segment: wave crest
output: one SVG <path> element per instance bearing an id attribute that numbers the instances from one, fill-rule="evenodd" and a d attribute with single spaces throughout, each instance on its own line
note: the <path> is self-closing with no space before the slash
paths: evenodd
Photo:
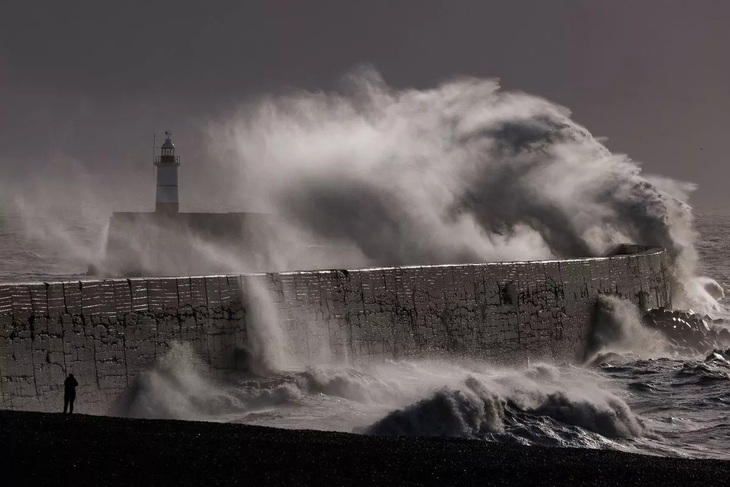
<path id="1" fill-rule="evenodd" d="M 524 443 L 594 446 L 610 440 L 640 437 L 644 431 L 644 425 L 624 401 L 614 394 L 582 382 L 578 384 L 564 378 L 551 367 L 543 367 L 543 371 L 550 370 L 554 377 L 541 382 L 536 375 L 532 380 L 525 374 L 511 376 L 493 382 L 471 376 L 465 380 L 460 388 L 446 387 L 405 408 L 394 411 L 364 430 L 369 435 L 439 436 L 473 438 L 484 438 Z"/>

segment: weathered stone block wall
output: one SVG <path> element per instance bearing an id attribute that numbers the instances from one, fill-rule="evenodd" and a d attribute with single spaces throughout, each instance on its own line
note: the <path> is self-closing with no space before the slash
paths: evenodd
<path id="1" fill-rule="evenodd" d="M 643 253 L 606 258 L 557 261 L 319 271 L 270 274 L 149 279 L 123 279 L 77 282 L 0 285 L 0 408 L 44 410 L 57 410 L 62 404 L 62 384 L 67 370 L 77 377 L 83 412 L 104 413 L 137 376 L 167 351 L 174 341 L 190 342 L 215 374 L 223 374 L 231 365 L 235 350 L 245 348 L 249 335 L 267 324 L 250 298 L 260 296 L 251 287 L 261 290 L 271 299 L 267 319 L 283 329 L 284 342 L 266 344 L 282 348 L 301 365 L 344 360 L 353 362 L 439 355 L 474 356 L 510 364 L 542 359 L 564 362 L 581 359 L 596 298 L 599 293 L 619 295 L 645 308 L 670 305 L 669 271 L 664 250 L 651 250 Z"/>
<path id="2" fill-rule="evenodd" d="M 533 262 L 382 268 L 347 271 L 297 272 L 266 275 L 267 284 L 290 342 L 286 346 L 304 363 L 317 363 L 328 359 L 362 361 L 440 355 L 481 357 L 505 363 L 524 364 L 527 360 L 578 361 L 582 359 L 597 294 L 610 294 L 623 297 L 646 309 L 670 305 L 669 270 L 665 251 L 657 250 L 645 253 L 604 258 Z"/>
<path id="3" fill-rule="evenodd" d="M 227 352 L 245 344 L 246 332 L 238 277 L 215 276 L 209 277 L 114 280 L 0 286 L 0 408 L 44 410 L 57 410 L 63 399 L 62 385 L 67 370 L 73 373 L 79 382 L 78 393 L 83 399 L 83 412 L 103 413 L 140 372 L 150 367 L 156 359 L 167 351 L 173 341 L 191 342 L 196 351 L 204 357 L 214 371 L 222 370 Z"/>

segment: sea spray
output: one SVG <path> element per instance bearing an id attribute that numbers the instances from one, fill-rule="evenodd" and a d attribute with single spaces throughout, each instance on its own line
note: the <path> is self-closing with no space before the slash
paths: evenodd
<path id="1" fill-rule="evenodd" d="M 246 346 L 254 367 L 258 372 L 273 371 L 301 371 L 308 367 L 348 367 L 349 349 L 346 342 L 347 334 L 344 328 L 338 331 L 331 328 L 345 326 L 343 322 L 333 323 L 331 319 L 324 319 L 321 311 L 314 311 L 305 306 L 297 306 L 298 301 L 304 299 L 320 299 L 324 288 L 319 288 L 320 283 L 310 281 L 308 286 L 297 288 L 297 282 L 303 282 L 299 278 L 270 274 L 254 274 L 239 276 L 242 293 L 242 301 L 246 310 L 247 341 Z M 317 274 L 311 274 L 307 276 L 318 279 Z M 328 273 L 338 271 L 322 271 Z M 324 279 L 326 283 L 329 276 Z"/>
<path id="2" fill-rule="evenodd" d="M 119 416 L 185 419 L 201 419 L 236 407 L 237 399 L 218 387 L 208 372 L 208 366 L 194 351 L 190 343 L 173 343 L 168 351 L 157 359 L 151 368 L 141 373 L 127 392 L 117 402 L 112 408 L 111 413 Z"/>
<path id="3" fill-rule="evenodd" d="M 480 438 L 535 444 L 550 444 L 545 437 L 550 437 L 564 445 L 572 441 L 574 446 L 604 446 L 612 440 L 637 437 L 643 435 L 644 427 L 641 421 L 621 398 L 609 390 L 602 389 L 587 372 L 570 374 L 548 365 L 539 365 L 535 371 L 489 374 L 470 374 L 439 389 L 429 396 L 402 409 L 395 410 L 363 431 L 367 434 Z"/>
<path id="4" fill-rule="evenodd" d="M 149 369 L 139 374 L 132 385 L 116 402 L 109 414 L 130 417 L 183 419 L 192 420 L 221 421 L 238 420 L 249 412 L 295 401 L 303 395 L 294 383 L 282 380 L 243 382 L 239 382 L 212 374 L 208 365 L 194 350 L 190 343 L 175 342 L 165 354 L 161 355 Z"/>
<path id="5" fill-rule="evenodd" d="M 282 230 L 267 236 L 259 249 L 228 248 L 191 242 L 189 236 L 178 238 L 196 249 L 196 264 L 207 272 L 242 272 L 241 254 L 258 266 L 262 259 L 277 269 L 351 267 L 520 260 L 601 255 L 618 243 L 632 242 L 667 247 L 673 261 L 674 306 L 718 313 L 716 289 L 693 281 L 697 261 L 692 213 L 687 201 L 694 186 L 642 173 L 638 164 L 623 155 L 611 153 L 585 129 L 571 120 L 569 110 L 536 96 L 501 90 L 495 80 L 471 78 L 452 79 L 430 89 L 399 89 L 388 86 L 374 69 L 365 67 L 347 74 L 341 90 L 326 93 L 301 91 L 260 97 L 249 102 L 234 118 L 210 125 L 208 167 L 239 181 L 240 192 L 257 205 L 254 210 L 272 212 L 285 220 Z M 24 218 L 35 237 L 62 254 L 94 263 L 100 242 L 88 246 L 66 230 L 54 228 L 52 218 L 38 223 Z M 71 165 L 63 194 L 72 194 L 76 206 L 107 209 L 104 195 L 94 191 L 78 165 Z M 23 215 L 37 214 L 51 188 L 38 181 L 33 200 L 21 197 L 15 203 Z M 176 275 L 185 262 L 166 257 L 164 262 L 150 262 L 160 275 Z M 139 261 L 149 258 L 139 238 Z M 295 250 L 292 242 L 317 242 Z M 116 274 L 116 269 L 99 269 L 100 273 Z"/>
<path id="6" fill-rule="evenodd" d="M 631 302 L 616 296 L 606 295 L 599 295 L 597 299 L 585 351 L 584 362 L 590 363 L 596 360 L 601 354 L 612 353 L 623 353 L 632 352 L 644 357 L 661 356 L 670 351 L 669 341 L 659 332 L 648 328 L 643 324 L 639 309 Z"/>
<path id="7" fill-rule="evenodd" d="M 71 209 L 54 206 L 48 202 L 48 206 L 41 206 L 28 196 L 16 197 L 10 210 L 19 227 L 13 231 L 19 230 L 32 245 L 41 252 L 53 256 L 53 269 L 60 274 L 75 274 L 86 271 L 89 264 L 98 263 L 102 258 L 108 235 L 108 215 L 94 205 L 85 206 L 80 202 L 91 193 L 79 193 L 80 201 Z M 33 261 L 32 265 L 36 266 L 39 264 Z"/>
<path id="8" fill-rule="evenodd" d="M 250 367 L 253 372 L 264 374 L 288 370 L 296 366 L 289 337 L 282 329 L 282 321 L 265 281 L 268 276 L 259 274 L 250 276 L 242 275 L 239 279 L 243 302 L 246 307 L 246 323 L 247 333 L 246 348 L 250 356 Z"/>
<path id="9" fill-rule="evenodd" d="M 643 176 L 638 165 L 625 156 L 611 153 L 582 126 L 572 121 L 568 110 L 541 98 L 523 93 L 502 91 L 494 80 L 464 78 L 448 81 L 428 90 L 390 88 L 373 68 L 363 68 L 348 75 L 343 90 L 327 93 L 302 91 L 260 98 L 246 105 L 233 120 L 212 126 L 209 145 L 229 159 L 232 152 L 239 155 L 241 190 L 266 208 L 285 217 L 290 226 L 332 246 L 331 258 L 340 263 L 347 248 L 345 266 L 413 265 L 596 256 L 604 254 L 620 242 L 667 247 L 673 264 L 675 304 L 694 302 L 696 288 L 684 285 L 693 278 L 697 259 L 691 209 L 686 202 L 692 186 L 662 178 Z M 704 309 L 712 308 L 713 302 L 704 295 L 696 299 Z M 272 241 L 271 245 L 286 261 L 286 248 Z"/>
<path id="10" fill-rule="evenodd" d="M 373 434 L 464 437 L 525 444 L 625 448 L 615 441 L 643 436 L 644 425 L 604 379 L 588 370 L 539 364 L 529 370 L 507 371 L 476 360 L 459 365 L 455 362 L 423 361 L 373 364 L 367 367 L 349 368 L 314 367 L 301 372 L 270 372 L 265 376 L 231 374 L 213 377 L 205 363 L 195 355 L 190 345 L 177 343 L 147 371 L 141 373 L 124 398 L 117 403 L 113 414 L 137 417 L 155 417 L 239 422 L 282 427 L 351 431 Z"/>

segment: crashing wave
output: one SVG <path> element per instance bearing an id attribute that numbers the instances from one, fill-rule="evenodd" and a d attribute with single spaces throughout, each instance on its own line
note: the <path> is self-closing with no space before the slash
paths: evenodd
<path id="1" fill-rule="evenodd" d="M 367 434 L 380 435 L 453 437 L 486 439 L 496 441 L 557 446 L 601 447 L 613 440 L 640 437 L 644 431 L 644 425 L 623 400 L 611 393 L 583 383 L 579 389 L 564 386 L 559 376 L 551 379 L 548 375 L 555 375 L 555 369 L 547 368 L 534 379 L 522 374 L 520 383 L 512 383 L 510 387 L 499 387 L 499 383 L 468 377 L 459 388 L 444 387 L 430 396 L 402 409 L 395 410 L 363 431 Z"/>
<path id="2" fill-rule="evenodd" d="M 211 130 L 211 146 L 221 149 L 227 162 L 236 153 L 247 196 L 286 218 L 295 236 L 300 231 L 343 251 L 330 253 L 341 267 L 438 264 L 594 256 L 604 255 L 619 243 L 634 243 L 667 248 L 673 264 L 675 302 L 682 306 L 699 300 L 708 310 L 716 303 L 711 292 L 692 284 L 697 262 L 692 213 L 687 201 L 692 185 L 641 174 L 641 167 L 624 155 L 613 154 L 596 138 L 570 118 L 568 109 L 527 93 L 503 91 L 495 80 L 470 78 L 453 79 L 427 90 L 391 88 L 373 68 L 363 68 L 347 76 L 344 90 L 327 93 L 302 91 L 259 98 L 224 124 Z M 269 245 L 287 267 L 288 247 L 272 241 Z"/>

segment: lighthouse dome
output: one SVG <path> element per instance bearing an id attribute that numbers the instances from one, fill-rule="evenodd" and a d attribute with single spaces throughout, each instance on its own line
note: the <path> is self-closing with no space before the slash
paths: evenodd
<path id="1" fill-rule="evenodd" d="M 164 142 L 161 147 L 161 148 L 166 149 L 174 149 L 174 145 L 170 138 L 170 134 L 169 136 L 168 134 Z"/>

